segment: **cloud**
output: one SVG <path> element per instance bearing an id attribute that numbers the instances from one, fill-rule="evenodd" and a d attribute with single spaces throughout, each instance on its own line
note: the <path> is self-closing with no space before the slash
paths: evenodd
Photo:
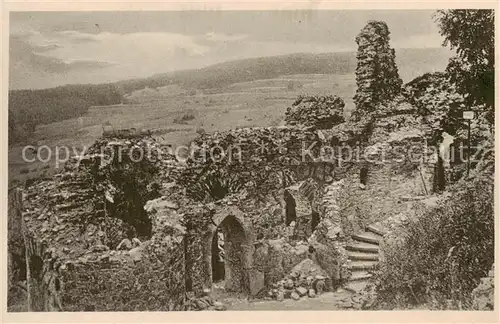
<path id="1" fill-rule="evenodd" d="M 9 54 L 10 59 L 9 63 L 11 73 L 15 73 L 17 68 L 21 67 L 31 69 L 35 72 L 50 73 L 58 74 L 65 73 L 72 70 L 89 69 L 99 69 L 113 65 L 107 62 L 87 60 L 76 60 L 68 62 L 63 60 L 46 54 L 59 48 L 60 46 L 55 44 L 41 45 L 32 45 L 22 37 L 18 36 L 11 36 Z"/>
<path id="2" fill-rule="evenodd" d="M 248 38 L 248 35 L 242 34 L 234 35 L 230 35 L 219 33 L 210 32 L 205 34 L 205 38 L 210 41 L 220 41 L 224 42 L 231 41 L 239 41 Z"/>
<path id="3" fill-rule="evenodd" d="M 84 43 L 95 42 L 97 41 L 94 36 L 95 35 L 86 34 L 72 30 L 65 30 L 67 31 L 62 31 L 56 32 L 60 37 L 64 38 L 70 42 L 73 43 L 79 44 Z"/>
<path id="4" fill-rule="evenodd" d="M 319 11 L 281 12 L 268 11 L 236 12 L 215 11 L 157 12 L 24 12 L 11 13 L 10 26 L 11 39 L 10 58 L 10 76 L 16 87 L 44 87 L 68 83 L 89 83 L 109 82 L 178 70 L 199 68 L 229 60 L 303 52 L 314 53 L 358 50 L 354 38 L 369 18 L 387 20 L 391 30 L 391 46 L 397 48 L 440 47 L 442 39 L 427 12 L 418 11 Z"/>
<path id="5" fill-rule="evenodd" d="M 139 69 L 150 64 L 150 60 L 163 61 L 171 61 L 183 58 L 201 56 L 207 54 L 212 49 L 208 46 L 202 45 L 195 42 L 194 37 L 174 33 L 156 32 L 142 32 L 123 34 L 105 32 L 97 34 L 92 34 L 73 31 L 64 31 L 48 36 L 52 41 L 56 41 L 63 45 L 50 52 L 50 55 L 63 60 L 85 60 L 115 62 L 122 65 L 131 65 Z"/>

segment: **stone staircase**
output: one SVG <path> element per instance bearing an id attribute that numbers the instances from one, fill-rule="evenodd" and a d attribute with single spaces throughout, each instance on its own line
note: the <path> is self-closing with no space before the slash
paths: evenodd
<path id="1" fill-rule="evenodd" d="M 383 237 L 385 232 L 375 225 L 368 225 L 364 232 L 358 233 L 351 236 L 353 241 L 346 246 L 348 257 L 348 268 L 352 274 L 347 283 L 345 288 L 357 293 L 366 287 L 368 281 L 372 276 L 371 272 L 379 260 L 379 244 Z"/>

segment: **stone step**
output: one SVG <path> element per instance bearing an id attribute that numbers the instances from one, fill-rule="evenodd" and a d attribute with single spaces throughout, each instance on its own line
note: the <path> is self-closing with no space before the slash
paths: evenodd
<path id="1" fill-rule="evenodd" d="M 352 261 L 348 266 L 348 268 L 351 270 L 369 270 L 374 268 L 377 263 L 376 261 Z"/>
<path id="2" fill-rule="evenodd" d="M 349 279 L 349 281 L 355 281 L 366 280 L 370 279 L 373 275 L 370 273 L 364 270 L 353 270 L 351 276 Z"/>
<path id="3" fill-rule="evenodd" d="M 384 236 L 386 233 L 385 231 L 379 228 L 374 225 L 368 225 L 365 230 L 368 232 L 371 232 L 375 234 L 380 236 Z"/>
<path id="4" fill-rule="evenodd" d="M 371 244 L 378 245 L 381 237 L 376 234 L 368 232 L 364 232 L 360 234 L 355 234 L 351 236 L 354 240 Z"/>
<path id="5" fill-rule="evenodd" d="M 353 251 L 349 251 L 347 254 L 349 259 L 352 260 L 362 260 L 373 261 L 377 261 L 380 259 L 379 258 L 378 254 L 370 253 L 357 252 Z"/>
<path id="6" fill-rule="evenodd" d="M 357 242 L 355 243 L 351 243 L 347 245 L 346 244 L 346 249 L 350 251 L 355 251 L 369 253 L 374 253 L 378 254 L 379 253 L 379 249 L 378 245 L 369 244 L 361 242 Z"/>

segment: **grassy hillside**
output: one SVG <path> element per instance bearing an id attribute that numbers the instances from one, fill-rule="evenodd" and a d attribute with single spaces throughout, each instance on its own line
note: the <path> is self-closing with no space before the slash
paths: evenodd
<path id="1" fill-rule="evenodd" d="M 47 145 L 52 148 L 65 146 L 80 149 L 91 144 L 101 134 L 103 123 L 108 122 L 116 128 L 126 128 L 131 127 L 153 129 L 160 140 L 173 145 L 186 145 L 200 133 L 239 127 L 266 126 L 282 124 L 285 110 L 300 94 L 336 94 L 346 102 L 346 117 L 354 107 L 352 99 L 356 89 L 354 70 L 355 66 L 354 53 L 335 53 L 331 54 L 298 54 L 227 62 L 201 69 L 158 75 L 146 79 L 122 81 L 114 84 L 85 86 L 75 85 L 42 90 L 21 90 L 9 92 L 9 136 L 22 135 L 24 141 L 9 141 L 9 181 L 23 181 L 54 172 L 54 154 L 49 162 L 24 162 L 21 155 L 23 145 L 28 144 L 36 146 Z M 427 72 L 444 70 L 449 54 L 441 49 L 401 50 L 397 52 L 397 61 L 400 73 L 404 81 Z M 113 105 L 123 99 L 129 104 Z"/>
<path id="2" fill-rule="evenodd" d="M 340 52 L 335 53 L 307 54 L 303 53 L 247 59 L 226 62 L 199 69 L 188 70 L 156 75 L 147 78 L 122 81 L 116 84 L 127 93 L 147 87 L 156 88 L 176 84 L 187 89 L 191 88 L 200 89 L 221 88 L 235 83 L 274 78 L 285 75 L 306 74 L 347 74 L 354 73 L 357 62 L 355 52 Z M 428 49 L 401 49 L 396 52 L 397 64 L 404 81 L 408 81 L 426 72 L 444 69 L 451 54 L 446 48 L 430 48 Z"/>

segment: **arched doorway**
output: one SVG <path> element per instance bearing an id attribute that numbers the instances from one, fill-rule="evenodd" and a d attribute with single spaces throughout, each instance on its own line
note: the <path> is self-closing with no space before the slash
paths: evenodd
<path id="1" fill-rule="evenodd" d="M 211 243 L 212 282 L 222 284 L 226 291 L 239 292 L 246 292 L 248 289 L 248 278 L 246 260 L 245 254 L 247 249 L 247 239 L 243 227 L 235 216 L 229 215 L 219 224 L 213 234 Z"/>

